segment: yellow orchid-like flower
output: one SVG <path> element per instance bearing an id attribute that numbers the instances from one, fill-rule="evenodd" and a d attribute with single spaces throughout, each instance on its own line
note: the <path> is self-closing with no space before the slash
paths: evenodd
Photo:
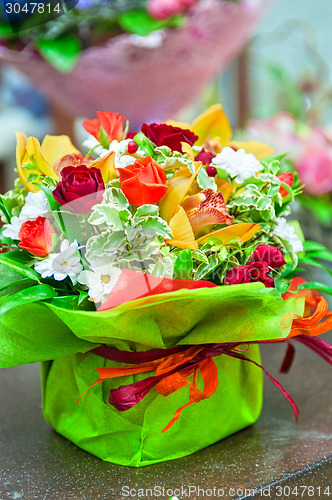
<path id="1" fill-rule="evenodd" d="M 238 149 L 242 148 L 248 153 L 254 154 L 259 161 L 272 154 L 273 150 L 267 145 L 256 141 L 245 141 L 241 142 L 232 140 L 233 132 L 225 112 L 220 104 L 215 104 L 209 108 L 200 115 L 191 123 L 179 122 L 172 120 L 167 121 L 167 124 L 192 130 L 199 138 L 196 145 L 200 146 L 207 145 L 213 148 L 215 153 L 220 152 L 223 147 L 227 146 L 234 147 Z"/>
<path id="2" fill-rule="evenodd" d="M 67 166 L 74 166 L 85 165 L 89 167 L 93 166 L 101 170 L 104 181 L 105 183 L 117 177 L 117 173 L 114 166 L 114 153 L 110 153 L 103 157 L 97 160 L 85 157 L 72 143 L 69 137 L 65 135 L 56 136 L 46 135 L 41 144 L 35 137 L 28 137 L 24 134 L 18 131 L 17 136 L 16 160 L 19 178 L 25 187 L 30 191 L 35 192 L 39 191 L 39 187 L 32 182 L 28 180 L 31 174 L 39 176 L 50 176 L 57 180 L 60 179 L 61 170 Z"/>
<path id="3" fill-rule="evenodd" d="M 34 174 L 39 176 L 44 175 L 59 179 L 58 175 L 55 171 L 53 167 L 61 158 L 69 154 L 80 154 L 71 141 L 69 137 L 65 135 L 57 136 L 46 135 L 41 145 L 36 137 L 28 137 L 24 134 L 18 131 L 17 136 L 16 160 L 19 178 L 23 184 L 30 191 L 35 192 L 39 191 L 39 187 L 28 181 L 30 174 Z"/>
<path id="4" fill-rule="evenodd" d="M 234 239 L 239 238 L 241 242 L 246 242 L 262 227 L 257 224 L 235 224 L 209 233 L 203 236 L 195 237 L 195 233 L 199 233 L 199 229 L 204 226 L 221 223 L 230 224 L 232 220 L 228 215 L 224 199 L 221 201 L 222 197 L 220 193 L 213 193 L 211 189 L 203 192 L 204 200 L 200 198 L 201 194 L 191 196 L 187 196 L 195 180 L 198 173 L 202 166 L 200 162 L 195 162 L 196 170 L 194 174 L 187 168 L 183 168 L 177 171 L 167 182 L 168 190 L 166 194 L 159 202 L 160 215 L 169 225 L 173 234 L 173 239 L 165 241 L 169 244 L 185 249 L 197 250 L 200 243 L 204 243 L 209 236 L 213 236 L 225 244 Z M 229 198 L 229 184 L 225 181 L 226 184 L 220 186 Z"/>

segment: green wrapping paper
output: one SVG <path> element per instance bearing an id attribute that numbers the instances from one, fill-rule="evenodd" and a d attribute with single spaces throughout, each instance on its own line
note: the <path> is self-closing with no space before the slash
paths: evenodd
<path id="1" fill-rule="evenodd" d="M 142 466 L 187 455 L 205 447 L 255 422 L 260 414 L 262 402 L 262 371 L 251 363 L 223 355 L 213 358 L 218 368 L 219 385 L 215 395 L 184 409 L 178 421 L 165 434 L 160 432 L 172 418 L 176 410 L 189 401 L 189 390 L 187 386 L 164 398 L 153 388 L 139 404 L 124 413 L 116 410 L 107 403 L 110 389 L 145 378 L 153 373 L 127 376 L 109 380 L 90 389 L 84 394 L 80 402 L 76 402 L 80 395 L 89 388 L 98 377 L 95 367 L 121 365 L 88 352 L 99 345 L 129 351 L 141 351 L 166 348 L 178 345 L 193 345 L 210 343 L 260 341 L 286 337 L 290 331 L 293 314 L 303 314 L 305 299 L 292 299 L 284 301 L 276 290 L 266 288 L 260 282 L 207 289 L 183 290 L 136 300 L 102 312 L 73 309 L 72 299 L 53 299 L 42 303 L 26 304 L 9 311 L 1 317 L 0 351 L 0 367 L 43 361 L 42 371 L 43 409 L 46 420 L 61 434 L 78 446 L 102 459 L 123 465 Z M 254 345 L 244 354 L 259 363 L 259 347 Z M 202 382 L 198 376 L 200 389 Z"/>
<path id="2" fill-rule="evenodd" d="M 77 405 L 76 400 L 95 379 L 95 366 L 115 366 L 115 362 L 108 361 L 92 354 L 75 354 L 42 365 L 42 378 L 43 408 L 45 419 L 62 435 L 81 448 L 103 459 L 117 464 L 137 467 L 186 456 L 214 443 L 254 423 L 260 415 L 263 394 L 262 371 L 254 365 L 224 355 L 214 358 L 218 369 L 219 385 L 215 394 L 205 400 L 185 408 L 180 418 L 170 429 L 163 433 L 161 431 L 172 418 L 176 410 L 189 400 L 189 391 L 187 387 L 165 397 L 152 390 L 136 407 L 124 412 L 117 412 L 108 403 L 109 390 L 123 384 L 128 384 L 145 377 L 131 376 L 123 377 L 100 384 L 86 392 Z M 260 360 L 258 346 L 253 346 L 245 354 L 259 363 Z"/>

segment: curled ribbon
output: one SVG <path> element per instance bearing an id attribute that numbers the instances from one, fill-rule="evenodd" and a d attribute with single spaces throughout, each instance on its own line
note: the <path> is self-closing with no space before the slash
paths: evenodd
<path id="1" fill-rule="evenodd" d="M 90 352 L 110 360 L 127 363 L 132 366 L 112 367 L 97 367 L 99 378 L 89 388 L 110 379 L 117 377 L 155 371 L 155 375 L 128 385 L 123 385 L 110 391 L 109 403 L 119 411 L 125 411 L 133 407 L 141 401 L 151 389 L 155 387 L 158 393 L 167 396 L 186 386 L 190 387 L 188 402 L 176 410 L 174 417 L 162 431 L 167 431 L 179 418 L 184 408 L 211 396 L 216 392 L 219 381 L 216 366 L 212 358 L 223 354 L 252 363 L 262 369 L 291 405 L 297 420 L 299 415 L 299 411 L 295 402 L 291 396 L 275 378 L 261 365 L 244 355 L 238 348 L 252 344 L 287 342 L 288 347 L 285 359 L 281 368 L 281 372 L 288 372 L 296 351 L 291 342 L 291 337 L 312 349 L 332 366 L 332 346 L 315 336 L 325 332 L 332 328 L 332 313 L 328 312 L 327 301 L 321 296 L 306 297 L 306 307 L 310 309 L 310 314 L 305 317 L 295 317 L 290 334 L 286 339 L 279 339 L 267 341 L 252 341 L 244 343 L 225 343 L 205 344 L 193 346 L 177 346 L 167 349 L 163 349 L 140 352 L 133 352 L 121 351 L 103 346 L 95 348 Z M 197 379 L 199 372 L 203 381 L 203 390 L 198 389 Z M 188 380 L 192 376 L 192 381 Z"/>

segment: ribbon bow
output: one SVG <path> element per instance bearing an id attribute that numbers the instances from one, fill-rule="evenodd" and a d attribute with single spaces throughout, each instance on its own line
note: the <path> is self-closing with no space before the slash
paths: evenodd
<path id="1" fill-rule="evenodd" d="M 310 315 L 304 318 L 298 317 L 294 319 L 291 332 L 286 339 L 278 339 L 270 341 L 257 341 L 241 343 L 225 343 L 205 344 L 193 346 L 176 346 L 171 348 L 139 352 L 120 351 L 103 346 L 98 347 L 89 352 L 110 360 L 130 364 L 130 366 L 112 367 L 97 367 L 99 378 L 89 388 L 110 379 L 117 377 L 155 371 L 155 375 L 128 385 L 123 385 L 110 391 L 109 403 L 119 411 L 125 411 L 133 407 L 141 401 L 151 389 L 155 387 L 158 393 L 167 396 L 188 385 L 190 389 L 190 396 L 188 402 L 176 410 L 173 418 L 161 432 L 167 431 L 179 418 L 184 408 L 211 396 L 216 392 L 219 383 L 218 379 L 217 368 L 212 358 L 224 354 L 245 361 L 250 362 L 262 369 L 291 405 L 297 420 L 299 415 L 299 411 L 295 402 L 291 396 L 275 378 L 261 365 L 244 355 L 245 349 L 241 351 L 237 348 L 251 344 L 288 342 L 288 349 L 281 369 L 282 373 L 288 371 L 294 357 L 295 350 L 290 340 L 291 337 L 305 345 L 321 356 L 326 361 L 332 365 L 332 346 L 314 336 L 327 331 L 332 327 L 332 313 L 328 313 L 326 301 L 323 297 L 306 297 L 306 306 L 314 310 Z M 198 389 L 197 378 L 200 372 L 204 385 L 203 390 Z"/>

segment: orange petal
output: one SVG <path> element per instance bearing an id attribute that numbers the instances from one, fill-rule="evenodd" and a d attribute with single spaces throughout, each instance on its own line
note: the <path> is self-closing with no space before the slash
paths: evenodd
<path id="1" fill-rule="evenodd" d="M 230 241 L 236 238 L 240 238 L 240 242 L 245 242 L 251 239 L 252 236 L 257 233 L 261 226 L 257 224 L 247 223 L 242 223 L 238 224 L 235 224 L 229 227 L 223 228 L 219 230 L 210 233 L 201 237 L 196 241 L 200 244 L 205 242 L 208 237 L 214 237 L 220 240 L 223 244 L 227 244 Z"/>
<path id="2" fill-rule="evenodd" d="M 185 209 L 194 233 L 205 226 L 209 225 L 214 226 L 218 224 L 225 224 L 229 225 L 232 224 L 232 219 L 229 215 L 227 209 L 224 199 L 221 193 L 216 193 L 211 189 L 205 189 L 200 193 L 186 199 L 181 206 Z M 197 202 L 199 203 L 197 207 Z"/>
<path id="3" fill-rule="evenodd" d="M 167 184 L 168 190 L 166 194 L 159 203 L 160 211 L 160 216 L 167 222 L 169 222 L 186 194 L 190 188 L 196 177 L 201 167 L 201 161 L 196 166 L 196 171 L 193 175 L 188 168 L 182 168 L 174 174 Z"/>
<path id="4" fill-rule="evenodd" d="M 172 231 L 173 235 L 173 240 L 166 240 L 167 243 L 174 246 L 185 249 L 197 250 L 198 246 L 197 242 L 195 240 L 193 231 L 191 225 L 187 216 L 183 208 L 179 207 L 177 211 L 170 220 L 169 225 Z"/>

